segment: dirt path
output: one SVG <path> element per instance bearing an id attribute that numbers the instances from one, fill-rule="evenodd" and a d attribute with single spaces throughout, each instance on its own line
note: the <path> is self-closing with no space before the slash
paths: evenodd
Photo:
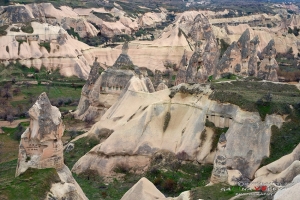
<path id="1" fill-rule="evenodd" d="M 5 127 L 13 128 L 17 127 L 17 125 L 21 122 L 26 122 L 31 120 L 28 119 L 18 119 L 20 120 L 15 120 L 11 123 L 7 121 L 0 121 L 0 128 Z"/>

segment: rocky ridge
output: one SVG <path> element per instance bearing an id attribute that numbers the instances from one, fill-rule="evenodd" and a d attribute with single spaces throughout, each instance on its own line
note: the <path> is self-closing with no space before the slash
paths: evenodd
<path id="1" fill-rule="evenodd" d="M 208 87 L 196 85 L 192 86 L 184 85 L 179 85 L 170 91 L 169 89 L 161 90 L 154 93 L 137 92 L 128 89 L 120 98 L 102 117 L 100 121 L 96 123 L 88 133 L 88 135 L 98 136 L 101 130 L 113 128 L 112 132 L 108 138 L 103 142 L 95 147 L 75 164 L 72 171 L 79 174 L 89 169 L 96 171 L 99 175 L 106 176 L 112 173 L 114 168 L 122 163 L 126 163 L 130 169 L 137 171 L 144 171 L 148 166 L 151 158 L 154 153 L 160 150 L 167 150 L 174 154 L 178 154 L 183 152 L 187 155 L 185 159 L 202 163 L 213 163 L 217 150 L 209 144 L 214 134 L 206 124 L 206 119 L 212 122 L 218 127 L 229 127 L 225 134 L 227 142 L 224 151 L 226 158 L 226 168 L 229 172 L 238 170 L 242 176 L 251 179 L 258 168 L 263 157 L 269 155 L 268 145 L 270 141 L 270 129 L 272 124 L 280 126 L 282 122 L 282 118 L 274 115 L 267 116 L 265 121 L 261 121 L 260 116 L 256 113 L 247 112 L 240 110 L 237 106 L 222 104 L 209 100 L 208 97 L 211 91 Z M 206 135 L 203 141 L 200 139 L 202 134 Z M 237 140 L 238 137 L 243 137 L 243 140 Z M 242 143 L 247 141 L 247 145 Z"/>

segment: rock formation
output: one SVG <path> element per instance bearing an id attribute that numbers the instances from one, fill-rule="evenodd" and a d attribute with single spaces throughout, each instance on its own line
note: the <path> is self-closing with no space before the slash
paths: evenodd
<path id="1" fill-rule="evenodd" d="M 111 67 L 106 70 L 99 75 L 99 70 L 100 66 L 96 59 L 91 71 L 88 79 L 82 90 L 80 101 L 76 111 L 74 113 L 76 117 L 82 120 L 91 120 L 100 119 L 101 117 L 106 111 L 109 108 L 118 100 L 119 96 L 127 90 L 130 89 L 134 91 L 154 92 L 155 91 L 151 81 L 148 77 L 143 77 L 143 75 L 136 75 L 134 71 L 130 70 L 129 66 L 134 66 L 127 64 L 131 62 L 130 59 L 126 53 L 128 48 L 128 44 L 126 42 L 123 47 L 123 53 L 119 56 L 127 59 L 118 59 L 113 67 Z M 134 87 L 130 88 L 128 83 L 132 78 L 134 83 L 135 81 Z M 137 66 L 136 68 L 137 72 L 138 70 Z"/>
<path id="2" fill-rule="evenodd" d="M 279 67 L 275 58 L 277 52 L 275 46 L 275 41 L 272 39 L 268 44 L 263 50 L 261 53 L 261 55 L 263 58 L 259 67 L 258 76 L 260 78 L 271 81 L 278 81 L 277 72 L 278 71 L 276 71 Z"/>
<path id="3" fill-rule="evenodd" d="M 211 183 L 226 183 L 228 179 L 228 176 L 226 163 L 226 159 L 225 150 L 224 152 L 226 145 L 226 137 L 224 132 L 220 137 L 219 140 L 216 154 L 214 162 L 214 167 L 212 172 L 212 176 L 210 180 Z"/>
<path id="4" fill-rule="evenodd" d="M 280 116 L 271 115 L 266 117 L 265 121 L 262 121 L 258 113 L 245 112 L 234 105 L 228 104 L 221 104 L 211 100 L 208 98 L 212 91 L 206 86 L 182 84 L 170 89 L 161 90 L 153 93 L 138 92 L 128 89 L 113 106 L 108 109 L 99 122 L 97 122 L 87 134 L 97 136 L 102 130 L 113 129 L 111 135 L 103 142 L 95 147 L 78 161 L 74 166 L 72 171 L 79 174 L 87 170 L 93 170 L 104 176 L 110 176 L 114 168 L 120 164 L 125 163 L 129 169 L 137 171 L 144 171 L 149 165 L 152 155 L 159 150 L 164 150 L 177 154 L 184 151 L 188 160 L 203 163 L 213 163 L 216 153 L 216 148 L 211 146 L 211 141 L 215 131 L 206 131 L 205 120 L 207 119 L 214 123 L 216 127 L 230 127 L 225 134 L 227 140 L 225 149 L 223 150 L 226 157 L 226 168 L 239 171 L 244 177 L 253 178 L 255 172 L 259 166 L 261 161 L 265 156 L 269 156 L 269 145 L 272 125 L 281 126 L 282 120 Z M 207 135 L 201 138 L 202 133 Z"/>
<path id="5" fill-rule="evenodd" d="M 65 164 L 64 166 L 63 151 L 63 144 L 61 140 L 64 130 L 64 126 L 61 119 L 61 114 L 58 108 L 51 105 L 46 93 L 42 93 L 38 98 L 34 105 L 29 109 L 30 121 L 30 125 L 21 136 L 19 151 L 18 162 L 16 172 L 16 177 L 23 173 L 29 168 L 35 168 L 39 169 L 50 168 L 55 168 L 60 179 L 60 183 L 53 183 L 50 190 L 47 195 L 47 199 L 54 198 L 59 200 L 66 199 L 70 199 L 87 200 L 87 198 L 80 187 L 72 176 L 71 172 Z"/>
<path id="6" fill-rule="evenodd" d="M 69 199 L 84 200 L 88 200 L 81 188 L 73 177 L 71 172 L 68 167 L 65 164 L 62 169 L 57 170 L 57 173 L 59 177 L 61 182 L 52 184 L 50 190 L 47 194 L 47 199 L 51 199 L 60 200 Z"/>
<path id="7" fill-rule="evenodd" d="M 179 65 L 177 74 L 176 76 L 175 85 L 180 85 L 178 84 L 185 83 L 186 81 L 186 72 L 188 64 L 188 59 L 186 54 L 186 50 L 185 50 Z"/>
<path id="8" fill-rule="evenodd" d="M 129 69 L 133 70 L 134 69 L 134 65 L 127 53 L 128 51 L 128 42 L 125 42 L 122 47 L 122 52 L 119 56 L 115 62 L 113 66 L 113 68 L 118 69 Z"/>
<path id="9" fill-rule="evenodd" d="M 198 83 L 205 82 L 209 76 L 214 74 L 218 61 L 219 57 L 219 53 L 218 44 L 213 32 L 212 26 L 209 22 L 208 18 L 204 16 L 199 14 L 195 19 L 189 34 L 192 39 L 196 44 L 195 50 L 189 62 L 189 65 L 187 69 L 187 74 L 186 79 L 188 83 Z"/>
<path id="10" fill-rule="evenodd" d="M 285 186 L 281 188 L 275 194 L 273 200 L 279 200 L 284 199 L 295 200 L 299 199 L 300 191 L 299 189 L 300 185 L 300 175 L 297 175 L 292 181 L 292 182 Z"/>
<path id="11" fill-rule="evenodd" d="M 18 176 L 29 168 L 35 168 L 39 169 L 48 168 L 53 168 L 60 169 L 64 167 L 63 150 L 63 145 L 61 140 L 64 130 L 64 126 L 61 119 L 61 114 L 58 108 L 51 105 L 46 93 L 42 93 L 38 98 L 38 99 L 29 111 L 30 119 L 30 126 L 25 131 L 22 135 L 21 138 L 19 150 L 18 163 L 16 171 L 16 176 Z"/>
<path id="12" fill-rule="evenodd" d="M 294 149 L 292 153 L 289 154 L 284 156 L 277 160 L 257 170 L 255 174 L 255 179 L 250 183 L 249 187 L 252 188 L 256 187 L 262 184 L 269 186 L 272 185 L 269 183 L 276 183 L 278 187 L 286 185 L 288 183 L 292 182 L 293 178 L 300 174 L 300 163 L 299 159 L 300 155 L 300 145 L 299 143 L 295 149 Z"/>
<path id="13" fill-rule="evenodd" d="M 247 76 L 253 76 L 257 75 L 257 49 L 259 42 L 259 41 L 258 37 L 254 37 L 250 42 L 250 32 L 248 28 L 242 35 L 238 41 L 231 44 L 225 52 L 218 64 L 217 69 L 216 77 L 218 78 L 229 73 L 238 75 Z"/>
<path id="14" fill-rule="evenodd" d="M 172 197 L 167 198 L 146 178 L 143 177 L 129 190 L 125 193 L 121 199 L 122 200 L 190 200 L 190 195 L 189 191 L 181 193 L 178 197 L 170 198 Z"/>
<path id="15" fill-rule="evenodd" d="M 146 178 L 141 178 L 132 188 L 125 193 L 121 199 L 122 200 L 150 200 L 159 199 L 163 199 L 166 197 Z"/>

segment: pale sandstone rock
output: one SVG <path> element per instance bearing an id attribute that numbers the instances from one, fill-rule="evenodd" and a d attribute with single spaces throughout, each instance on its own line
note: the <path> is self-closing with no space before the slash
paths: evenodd
<path id="1" fill-rule="evenodd" d="M 58 200 L 70 199 L 75 200 L 88 200 L 84 193 L 76 181 L 73 177 L 71 172 L 68 167 L 65 164 L 62 169 L 57 170 L 58 175 L 61 181 L 60 183 L 53 183 L 50 189 L 50 193 L 49 191 L 45 200 L 55 199 Z"/>
<path id="2" fill-rule="evenodd" d="M 122 200 L 142 200 L 140 199 L 147 200 L 162 199 L 166 197 L 146 178 L 141 178 L 130 190 L 125 193 L 121 199 Z"/>
<path id="3" fill-rule="evenodd" d="M 156 91 L 167 89 L 168 89 L 167 85 L 165 83 L 161 83 L 157 86 Z"/>
<path id="4" fill-rule="evenodd" d="M 121 199 L 122 200 L 190 200 L 190 195 L 189 191 L 184 192 L 182 193 L 177 197 L 170 197 L 166 198 L 148 179 L 143 177 L 129 190 L 125 193 Z"/>
<path id="5" fill-rule="evenodd" d="M 283 120 L 281 117 L 273 115 L 266 117 L 265 121 L 262 121 L 258 113 L 244 112 L 235 105 L 225 104 L 220 104 L 207 98 L 212 91 L 206 86 L 195 85 L 191 86 L 182 84 L 172 89 L 167 89 L 151 93 L 139 92 L 127 90 L 113 106 L 102 116 L 101 120 L 94 125 L 87 135 L 96 136 L 104 129 L 113 130 L 109 137 L 103 142 L 95 147 L 75 164 L 72 171 L 79 174 L 87 170 L 95 170 L 100 174 L 106 176 L 112 173 L 113 169 L 121 163 L 128 163 L 130 169 L 138 171 L 142 171 L 146 169 L 150 162 L 150 158 L 159 150 L 165 150 L 177 154 L 185 151 L 187 160 L 213 164 L 215 155 L 214 149 L 211 152 L 211 144 L 213 133 L 207 134 L 205 141 L 201 141 L 201 136 L 205 128 L 205 120 L 208 119 L 214 123 L 216 127 L 229 127 L 226 136 L 227 142 L 224 151 L 226 158 L 226 168 L 230 168 L 233 170 L 239 170 L 244 177 L 252 178 L 264 156 L 269 156 L 269 147 L 272 125 L 280 126 Z M 134 163 L 129 162 L 128 159 Z"/>
<path id="6" fill-rule="evenodd" d="M 287 185 L 276 192 L 274 196 L 273 200 L 279 200 L 284 199 L 295 200 L 299 199 L 300 193 L 299 186 L 300 188 L 300 175 L 297 175 L 290 184 Z"/>
<path id="7" fill-rule="evenodd" d="M 58 108 L 51 105 L 46 93 L 42 93 L 36 102 L 29 111 L 30 119 L 30 125 L 21 136 L 21 140 L 19 150 L 18 163 L 16 171 L 16 176 L 18 176 L 22 173 L 26 171 L 29 167 L 34 168 L 40 169 L 47 168 L 53 168 L 60 169 L 64 166 L 63 155 L 63 145 L 61 140 L 64 130 L 64 126 L 61 119 L 61 114 Z"/>
<path id="8" fill-rule="evenodd" d="M 257 64 L 258 60 L 257 55 L 257 47 L 259 44 L 259 40 L 257 36 L 250 41 L 250 31 L 248 28 L 241 36 L 237 42 L 233 42 L 227 49 L 218 64 L 216 71 L 216 77 L 219 78 L 228 73 L 245 76 L 257 76 Z"/>
<path id="9" fill-rule="evenodd" d="M 292 153 L 289 154 L 284 156 L 277 160 L 257 170 L 255 174 L 255 179 L 250 183 L 249 187 L 253 188 L 254 187 L 258 185 L 265 183 L 267 185 L 271 185 L 270 183 L 286 184 L 292 181 L 292 179 L 300 173 L 300 163 L 299 159 L 300 153 L 300 145 L 299 143 L 295 149 L 294 149 Z"/>
<path id="10" fill-rule="evenodd" d="M 272 39 L 264 49 L 261 54 L 263 58 L 259 67 L 258 76 L 258 77 L 271 81 L 278 81 L 277 72 L 276 70 L 280 68 L 279 67 L 275 58 L 277 53 L 275 46 L 275 41 L 273 40 Z"/>

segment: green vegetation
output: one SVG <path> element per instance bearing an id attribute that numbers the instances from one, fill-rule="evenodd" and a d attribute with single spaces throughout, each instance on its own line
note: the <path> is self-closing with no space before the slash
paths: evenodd
<path id="1" fill-rule="evenodd" d="M 221 200 L 227 200 L 231 198 L 232 197 L 236 196 L 236 193 L 248 193 L 252 191 L 243 190 L 243 188 L 238 186 L 232 186 L 224 184 L 217 184 L 210 186 L 193 188 L 191 191 L 191 199 L 202 199 Z"/>
<path id="2" fill-rule="evenodd" d="M 230 45 L 230 44 L 227 43 L 222 39 L 217 38 L 217 41 L 220 46 L 221 46 L 220 53 L 220 57 L 222 57 L 225 52 Z"/>
<path id="3" fill-rule="evenodd" d="M 163 132 L 165 132 L 168 127 L 171 117 L 171 116 L 170 112 L 167 112 L 165 116 L 163 127 Z"/>
<path id="4" fill-rule="evenodd" d="M 228 127 L 222 128 L 216 127 L 214 123 L 209 121 L 210 120 L 206 120 L 205 126 L 208 127 L 210 127 L 213 131 L 214 133 L 212 139 L 212 143 L 210 152 L 214 152 L 212 151 L 216 150 L 219 140 L 220 137 L 222 133 L 226 133 L 228 129 Z M 206 133 L 205 135 L 204 133 L 205 137 L 204 135 L 203 137 L 207 138 L 206 137 Z M 202 137 L 202 136 L 201 134 L 201 138 Z M 200 139 L 202 140 L 203 138 Z"/>
<path id="5" fill-rule="evenodd" d="M 92 137 L 83 137 L 85 138 L 78 139 L 78 140 L 74 142 L 75 146 L 75 147 L 72 151 L 64 153 L 65 164 L 71 169 L 78 160 L 90 150 L 95 146 L 98 145 L 100 140 L 98 138 Z"/>
<path id="6" fill-rule="evenodd" d="M 10 30 L 10 31 L 15 32 L 20 32 L 19 28 L 12 27 Z"/>
<path id="7" fill-rule="evenodd" d="M 229 103 L 237 105 L 243 109 L 248 111 L 255 112 L 260 112 L 261 116 L 263 116 L 266 114 L 273 114 L 273 113 L 282 115 L 286 114 L 290 114 L 290 105 L 293 105 L 299 102 L 300 92 L 294 85 L 282 84 L 277 84 L 269 82 L 261 82 L 249 81 L 233 81 L 229 83 L 212 83 L 211 88 L 215 91 L 210 96 L 211 99 L 224 103 Z M 272 95 L 272 99 L 269 105 L 267 104 L 261 106 L 257 101 L 262 98 L 269 93 Z M 270 106 L 270 108 L 264 108 L 264 106 Z"/>
<path id="8" fill-rule="evenodd" d="M 15 171 L 17 164 L 17 159 L 9 162 L 3 163 L 0 164 L 0 199 L 22 199 L 27 200 L 32 199 L 36 200 L 41 199 L 45 199 L 47 193 L 50 189 L 52 183 L 61 182 L 55 169 L 28 169 L 25 173 L 20 175 L 20 176 L 15 178 Z"/>
<path id="9" fill-rule="evenodd" d="M 111 22 L 116 22 L 117 20 L 113 15 L 109 13 L 105 13 L 93 12 L 93 14 L 104 21 Z"/>
<path id="10" fill-rule="evenodd" d="M 32 25 L 31 27 L 31 23 L 29 23 L 25 24 L 25 25 L 21 27 L 21 30 L 26 33 L 33 33 L 34 31 Z"/>
<path id="11" fill-rule="evenodd" d="M 0 26 L 0 36 L 4 36 L 7 35 L 6 29 L 10 26 L 7 25 L 2 25 L 4 26 Z"/>
<path id="12" fill-rule="evenodd" d="M 50 42 L 42 42 L 38 44 L 40 45 L 38 46 L 45 47 L 46 48 L 49 53 L 50 53 L 51 49 Z"/>
<path id="13" fill-rule="evenodd" d="M 69 28 L 71 29 L 67 29 L 67 32 L 68 34 L 73 36 L 73 37 L 78 39 L 79 41 L 81 38 L 77 32 L 76 33 L 73 27 Z"/>
<path id="14" fill-rule="evenodd" d="M 294 105 L 294 109 L 287 119 L 287 121 L 283 123 L 283 124 L 281 128 L 275 127 L 277 126 L 272 126 L 272 133 L 270 145 L 270 157 L 266 158 L 262 161 L 261 166 L 263 166 L 272 162 L 292 152 L 297 145 L 299 144 L 300 140 L 300 125 L 299 127 L 300 121 L 300 101 L 298 104 Z"/>

